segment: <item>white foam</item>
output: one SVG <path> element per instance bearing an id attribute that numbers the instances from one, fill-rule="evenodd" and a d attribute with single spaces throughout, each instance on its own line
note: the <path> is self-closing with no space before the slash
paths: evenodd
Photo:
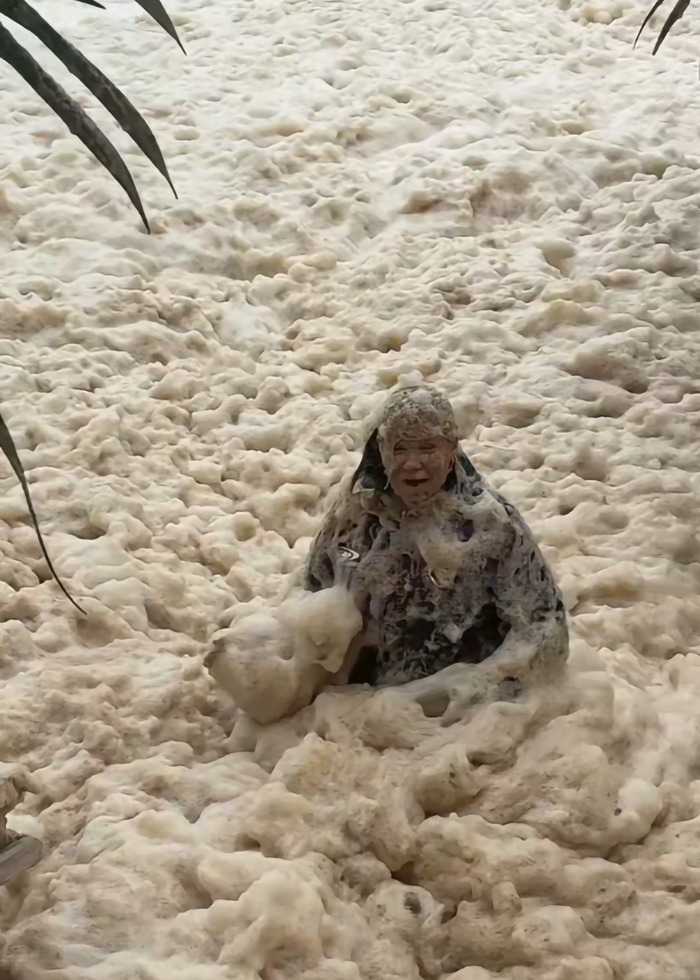
<path id="1" fill-rule="evenodd" d="M 3 463 L 0 500 L 0 758 L 28 791 L 8 825 L 43 839 L 47 857 L 26 878 L 0 891 L 0 958 L 22 979 L 53 973 L 71 980 L 419 980 L 695 980 L 700 662 L 698 416 L 700 410 L 698 325 L 697 16 L 691 8 L 652 60 L 650 35 L 631 50 L 646 5 L 607 0 L 491 5 L 435 0 L 169 2 L 187 57 L 132 2 L 113 0 L 106 11 L 48 0 L 41 11 L 118 82 L 155 129 L 180 195 L 178 202 L 124 135 L 95 108 L 134 173 L 155 232 L 148 238 L 121 191 L 5 64 L 0 69 L 1 409 L 20 447 L 54 563 L 90 615 L 83 621 L 48 579 L 15 478 Z M 520 705 L 467 709 L 445 726 L 403 693 L 324 690 L 312 705 L 278 721 L 311 673 L 320 678 L 354 628 L 350 609 L 315 606 L 327 631 L 311 643 L 306 612 L 294 621 L 294 580 L 333 484 L 357 462 L 367 419 L 397 379 L 432 379 L 453 399 L 473 461 L 524 513 L 562 584 L 571 619 L 572 655 L 568 682 L 531 693 Z M 259 720 L 239 714 L 202 664 L 220 631 L 250 660 L 232 679 Z M 58 76 L 91 107 L 75 81 L 57 67 Z"/>

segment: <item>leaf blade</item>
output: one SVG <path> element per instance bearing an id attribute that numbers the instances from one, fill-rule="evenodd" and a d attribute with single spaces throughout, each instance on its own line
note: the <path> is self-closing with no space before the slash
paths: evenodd
<path id="1" fill-rule="evenodd" d="M 31 497 L 24 470 L 18 455 L 14 441 L 2 415 L 0 413 L 0 449 L 5 455 L 20 483 L 44 558 L 51 574 L 61 590 L 71 603 L 81 614 L 86 615 L 85 611 L 80 607 L 67 590 L 54 568 L 45 545 Z"/>
<path id="2" fill-rule="evenodd" d="M 160 148 L 152 131 L 141 115 L 121 91 L 91 62 L 77 48 L 64 38 L 35 10 L 24 0 L 3 0 L 3 13 L 36 36 L 101 103 L 131 138 L 166 180 L 177 199 L 177 195 Z"/>
<path id="3" fill-rule="evenodd" d="M 51 108 L 124 190 L 140 216 L 146 229 L 150 234 L 150 226 L 131 174 L 115 147 L 75 101 L 69 95 L 16 40 L 4 26 L 0 23 L 0 57 L 16 70 L 42 100 Z"/>
<path id="4" fill-rule="evenodd" d="M 166 31 L 176 42 L 184 54 L 186 54 L 185 49 L 178 35 L 174 25 L 163 5 L 161 0 L 135 0 L 162 29 Z"/>
<path id="5" fill-rule="evenodd" d="M 662 5 L 665 0 L 655 0 L 655 2 L 651 8 L 647 13 L 637 34 L 632 48 L 636 47 L 638 41 L 644 29 L 658 8 Z"/>
<path id="6" fill-rule="evenodd" d="M 689 5 L 689 0 L 678 0 L 663 26 L 656 43 L 651 54 L 655 55 L 668 34 L 672 28 L 684 15 Z"/>

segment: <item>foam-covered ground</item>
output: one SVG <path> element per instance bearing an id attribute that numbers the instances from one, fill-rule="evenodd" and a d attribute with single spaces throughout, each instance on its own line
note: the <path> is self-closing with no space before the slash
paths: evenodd
<path id="1" fill-rule="evenodd" d="M 131 4 L 117 0 L 105 11 L 47 0 L 40 8 L 126 90 L 155 128 L 180 194 L 179 202 L 120 134 L 154 228 L 148 239 L 120 190 L 6 66 L 0 66 L 0 406 L 21 449 L 55 564 L 89 614 L 83 621 L 48 579 L 17 483 L 3 462 L 0 508 L 0 760 L 30 773 L 30 792 L 9 823 L 44 840 L 48 855 L 33 872 L 0 893 L 3 962 L 21 980 L 695 980 L 700 953 L 700 427 L 700 94 L 697 83 L 698 16 L 689 15 L 653 60 L 650 37 L 630 47 L 646 6 L 639 0 L 468 0 L 171 0 L 188 58 Z M 314 709 L 267 732 L 234 724 L 235 711 L 201 665 L 209 638 L 243 601 L 277 596 L 302 560 L 328 488 L 356 461 L 367 416 L 387 388 L 402 376 L 424 375 L 454 399 L 473 459 L 524 512 L 558 575 L 572 619 L 570 687 L 516 707 L 495 705 L 448 729 L 397 695 L 322 695 Z"/>

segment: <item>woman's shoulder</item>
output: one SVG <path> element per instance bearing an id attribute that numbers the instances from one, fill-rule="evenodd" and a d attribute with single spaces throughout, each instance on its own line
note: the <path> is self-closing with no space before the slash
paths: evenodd
<path id="1" fill-rule="evenodd" d="M 326 500 L 324 523 L 339 526 L 355 525 L 363 520 L 366 514 L 369 492 L 359 489 L 352 474 L 347 474 L 337 483 L 329 489 Z"/>
<path id="2" fill-rule="evenodd" d="M 453 490 L 460 504 L 460 509 L 466 513 L 481 514 L 489 513 L 494 516 L 500 516 L 505 522 L 514 517 L 519 516 L 517 510 L 505 496 L 493 488 L 491 484 L 477 471 L 469 461 L 470 471 L 462 465 L 458 472 L 456 485 Z"/>
<path id="3" fill-rule="evenodd" d="M 490 497 L 494 500 L 496 505 L 508 520 L 518 523 L 525 523 L 518 509 L 503 493 L 488 485 L 487 490 Z"/>
<path id="4" fill-rule="evenodd" d="M 491 550 L 503 554 L 508 553 L 518 541 L 525 542 L 531 535 L 527 525 L 517 508 L 506 496 L 496 489 L 478 473 L 478 480 L 472 479 L 458 488 L 457 498 L 458 502 L 455 524 L 460 535 L 470 537 L 477 535 L 488 540 Z"/>

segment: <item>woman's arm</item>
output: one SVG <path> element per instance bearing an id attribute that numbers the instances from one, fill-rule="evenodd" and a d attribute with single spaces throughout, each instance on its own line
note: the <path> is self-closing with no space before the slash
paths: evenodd
<path id="1" fill-rule="evenodd" d="M 307 591 L 316 592 L 330 588 L 342 581 L 344 577 L 335 566 L 338 559 L 336 543 L 340 529 L 340 522 L 337 507 L 331 507 L 325 517 L 324 521 L 311 546 L 306 562 L 304 574 L 304 587 Z M 355 636 L 348 649 L 341 667 L 336 673 L 327 676 L 326 683 L 333 686 L 342 686 L 347 685 L 350 674 L 357 660 L 364 641 L 364 629 Z"/>

